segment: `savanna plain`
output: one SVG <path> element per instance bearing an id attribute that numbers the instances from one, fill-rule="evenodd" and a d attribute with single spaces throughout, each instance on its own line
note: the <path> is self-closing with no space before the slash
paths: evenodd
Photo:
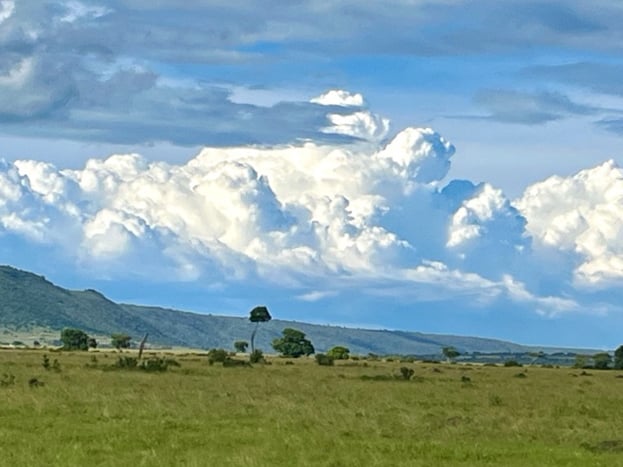
<path id="1" fill-rule="evenodd" d="M 376 466 L 612 466 L 623 465 L 623 372 L 530 366 L 510 367 L 445 363 L 353 360 L 336 361 L 334 366 L 319 366 L 313 358 L 269 358 L 264 365 L 225 367 L 220 364 L 209 365 L 205 353 L 158 354 L 179 364 L 159 373 L 116 367 L 120 354 L 113 352 L 50 352 L 46 350 L 0 350 L 0 465 L 5 466 Z"/>

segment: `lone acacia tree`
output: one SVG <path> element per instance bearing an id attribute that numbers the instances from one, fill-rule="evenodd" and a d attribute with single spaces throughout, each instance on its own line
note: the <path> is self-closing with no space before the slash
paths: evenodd
<path id="1" fill-rule="evenodd" d="M 451 346 L 446 346 L 448 347 L 443 347 L 442 352 L 446 359 L 450 362 L 461 354 L 458 352 L 455 348 Z"/>
<path id="2" fill-rule="evenodd" d="M 270 321 L 272 318 L 266 306 L 257 306 L 250 311 L 249 321 L 255 323 L 255 327 L 251 335 L 250 344 L 251 342 L 251 353 L 254 353 L 255 350 L 254 343 L 255 336 L 258 329 L 259 323 L 266 322 Z"/>
<path id="3" fill-rule="evenodd" d="M 111 336 L 111 345 L 118 350 L 121 351 L 121 349 L 129 348 L 131 343 L 131 336 L 123 333 L 113 333 Z"/>

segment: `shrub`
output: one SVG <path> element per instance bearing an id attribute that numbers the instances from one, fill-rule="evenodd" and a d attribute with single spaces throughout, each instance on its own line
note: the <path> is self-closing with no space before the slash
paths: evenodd
<path id="1" fill-rule="evenodd" d="M 334 364 L 334 359 L 330 356 L 325 354 L 319 353 L 321 354 L 316 354 L 315 359 L 318 365 L 325 366 L 333 366 Z"/>
<path id="2" fill-rule="evenodd" d="M 180 365 L 176 360 L 168 358 L 153 357 L 149 359 L 141 361 L 134 357 L 125 356 L 119 357 L 113 368 L 119 369 L 136 370 L 140 370 L 148 372 L 164 372 L 171 366 L 175 366 L 179 367 Z"/>
<path id="3" fill-rule="evenodd" d="M 400 375 L 402 379 L 406 380 L 410 380 L 413 376 L 415 372 L 412 368 L 405 367 L 401 367 L 400 370 Z"/>
<path id="4" fill-rule="evenodd" d="M 331 357 L 335 360 L 347 360 L 349 357 L 350 351 L 347 347 L 341 346 L 334 346 L 334 347 L 330 349 L 327 353 L 327 355 Z"/>
<path id="5" fill-rule="evenodd" d="M 228 358 L 222 363 L 223 367 L 249 367 L 251 366 L 250 362 L 242 360 L 232 358 Z"/>
<path id="6" fill-rule="evenodd" d="M 2 377 L 0 380 L 0 387 L 4 387 L 11 386 L 15 384 L 15 377 L 13 374 L 7 373 L 3 373 Z"/>
<path id="7" fill-rule="evenodd" d="M 46 353 L 43 356 L 42 366 L 46 371 L 53 370 L 57 372 L 61 372 L 61 367 L 59 361 L 55 358 L 51 365 L 50 360 Z"/>
<path id="8" fill-rule="evenodd" d="M 504 362 L 504 367 L 520 367 L 523 365 L 521 364 L 515 360 L 508 360 Z"/>
<path id="9" fill-rule="evenodd" d="M 262 363 L 266 363 L 263 353 L 260 349 L 256 349 L 250 354 L 249 358 L 249 362 L 252 364 Z"/>
<path id="10" fill-rule="evenodd" d="M 162 372 L 167 371 L 169 366 L 175 366 L 179 367 L 180 365 L 176 360 L 172 359 L 167 359 L 154 357 L 147 360 L 142 361 L 138 368 L 147 372 Z"/>
<path id="11" fill-rule="evenodd" d="M 28 383 L 30 388 L 35 388 L 44 386 L 45 384 L 44 382 L 39 380 L 35 377 L 29 379 Z"/>
<path id="12" fill-rule="evenodd" d="M 208 361 L 209 365 L 213 365 L 215 363 L 223 363 L 229 356 L 228 352 L 226 350 L 222 349 L 217 349 L 215 348 L 208 351 Z"/>
<path id="13" fill-rule="evenodd" d="M 124 369 L 133 369 L 137 367 L 138 365 L 138 359 L 134 357 L 126 356 L 122 356 L 124 357 L 119 357 L 117 361 L 114 366 L 117 368 Z"/>

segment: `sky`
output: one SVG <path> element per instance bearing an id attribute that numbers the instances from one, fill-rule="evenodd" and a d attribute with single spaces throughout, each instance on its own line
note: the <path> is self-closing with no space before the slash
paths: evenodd
<path id="1" fill-rule="evenodd" d="M 245 316 L 254 305 L 266 304 L 275 318 L 339 325 L 493 337 L 528 344 L 615 349 L 623 340 L 623 186 L 623 4 L 617 0 L 505 0 L 289 1 L 55 0 L 0 0 L 0 262 L 41 274 L 67 289 L 95 288 L 117 301 L 164 306 L 205 313 Z"/>

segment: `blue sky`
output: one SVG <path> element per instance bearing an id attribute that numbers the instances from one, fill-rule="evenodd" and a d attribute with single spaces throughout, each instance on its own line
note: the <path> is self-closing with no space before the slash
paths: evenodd
<path id="1" fill-rule="evenodd" d="M 499 337 L 525 343 L 615 348 L 620 342 L 623 265 L 623 84 L 623 6 L 617 1 L 465 1 L 461 0 L 361 2 L 114 1 L 1 1 L 0 6 L 0 249 L 0 262 L 35 271 L 66 287 L 97 287 L 115 300 L 164 305 L 204 312 L 243 315 L 256 303 L 266 303 L 275 316 L 306 321 Z"/>

